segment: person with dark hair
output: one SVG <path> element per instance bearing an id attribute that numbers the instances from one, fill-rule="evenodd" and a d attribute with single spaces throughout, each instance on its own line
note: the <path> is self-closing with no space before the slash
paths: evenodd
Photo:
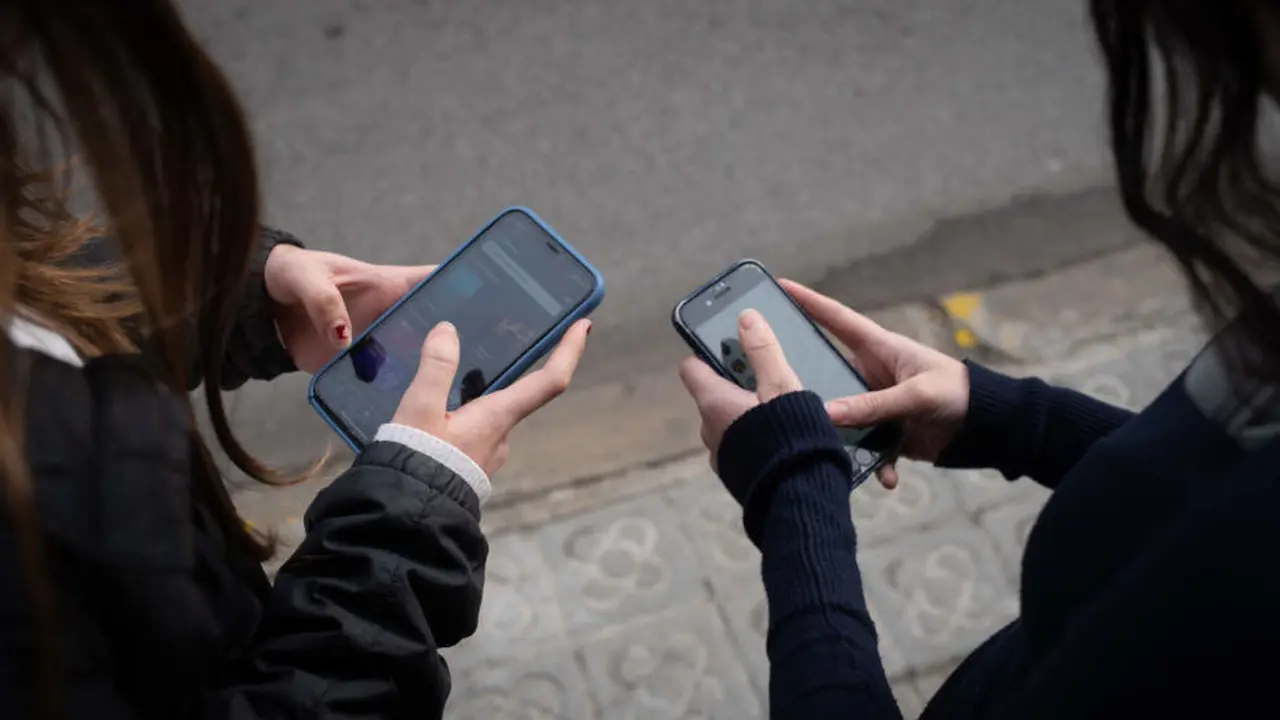
<path id="1" fill-rule="evenodd" d="M 785 284 L 795 300 L 852 351 L 854 363 L 877 390 L 827 404 L 803 389 L 763 317 L 749 310 L 740 319 L 741 343 L 756 373 L 757 392 L 742 391 L 693 358 L 681 365 L 681 376 L 702 413 L 704 438 L 723 483 L 746 508 L 747 534 L 763 553 L 762 571 L 769 607 L 770 706 L 773 718 L 898 718 L 863 595 L 848 502 L 852 472 L 834 425 L 862 427 L 898 420 L 906 427 L 903 455 L 949 468 L 996 468 L 1010 480 L 1026 476 L 1055 491 L 1030 533 L 1022 565 L 1021 616 L 984 643 L 952 674 L 925 709 L 923 718 L 1103 718 L 1271 716 L 1280 705 L 1270 684 L 1280 671 L 1280 572 L 1280 299 L 1259 286 L 1256 274 L 1280 261 L 1280 190 L 1261 150 L 1264 111 L 1280 86 L 1280 4 L 1269 0 L 1091 0 L 1092 15 L 1109 75 L 1111 138 L 1120 194 L 1131 219 L 1177 258 L 1205 315 L 1221 330 L 1184 372 L 1147 408 L 1136 414 L 1033 378 L 1013 379 L 922 346 L 801 285 Z M 882 484 L 895 486 L 897 473 L 891 464 L 879 471 Z"/>
<path id="2" fill-rule="evenodd" d="M 573 326 L 542 369 L 453 413 L 445 411 L 460 357 L 457 332 L 446 322 L 429 333 L 418 372 L 392 419 L 306 513 L 307 537 L 270 584 L 260 563 L 273 553 L 272 543 L 242 523 L 195 419 L 189 390 L 201 384 L 218 445 L 242 471 L 263 482 L 286 481 L 242 449 L 229 427 L 220 391 L 296 369 L 314 371 L 420 279 L 429 268 L 382 267 L 304 248 L 289 234 L 259 228 L 258 179 L 245 119 L 225 79 L 190 37 L 169 0 L 10 0 L 0 5 L 0 393 L 0 714 L 7 718 L 172 718 L 440 717 L 451 678 L 440 652 L 476 629 L 487 553 L 479 518 L 491 474 L 504 464 L 509 430 L 565 389 L 585 348 L 587 321 Z M 69 177 L 87 173 L 99 208 L 91 222 L 71 212 Z"/>

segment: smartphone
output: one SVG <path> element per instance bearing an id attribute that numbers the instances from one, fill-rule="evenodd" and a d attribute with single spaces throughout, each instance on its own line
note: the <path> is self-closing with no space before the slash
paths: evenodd
<path id="1" fill-rule="evenodd" d="M 602 275 L 538 216 L 526 208 L 511 208 L 500 213 L 432 273 L 379 318 L 345 350 L 313 376 L 308 394 L 311 405 L 348 445 L 357 451 L 370 442 L 381 425 L 391 420 L 417 370 L 423 344 L 429 331 L 442 320 L 455 325 L 460 339 L 460 366 L 449 397 L 450 411 L 482 395 L 508 386 L 551 349 L 573 322 L 590 314 L 603 300 L 605 289 Z"/>
<path id="2" fill-rule="evenodd" d="M 771 326 L 789 362 L 806 389 L 815 391 L 824 401 L 868 392 L 868 384 L 804 311 L 791 298 L 759 262 L 744 260 L 735 264 L 677 304 L 673 312 L 673 325 L 697 355 L 728 379 L 749 390 L 755 391 L 756 378 L 739 340 L 738 317 L 746 309 L 757 309 Z M 853 463 L 855 487 L 898 451 L 902 437 L 902 427 L 892 423 L 869 428 L 838 428 L 839 434 Z"/>

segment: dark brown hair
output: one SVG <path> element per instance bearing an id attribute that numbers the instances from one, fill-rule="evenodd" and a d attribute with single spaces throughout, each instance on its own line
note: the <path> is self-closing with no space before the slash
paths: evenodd
<path id="1" fill-rule="evenodd" d="M 188 397 L 190 349 L 196 347 L 206 384 L 217 389 L 238 290 L 245 276 L 258 231 L 258 183 L 246 120 L 225 79 L 188 33 L 169 0 L 7 0 L 0 9 L 0 322 L 22 310 L 62 333 L 86 356 L 133 351 L 140 342 L 157 357 L 157 375 L 188 405 L 195 493 L 211 504 L 228 538 L 260 560 L 270 555 L 270 544 L 246 531 L 196 426 Z M 22 355 L 0 340 L 0 495 L 19 550 L 34 636 L 35 711 L 46 716 L 56 713 L 55 594 L 45 565 L 23 446 Z M 229 430 L 220 392 L 204 392 L 215 433 L 226 454 L 251 476 L 268 480 L 268 471 L 241 448 Z M 67 261 L 98 234 L 108 236 L 121 261 L 115 266 L 75 269 Z M 70 209 L 72 175 L 87 174 L 97 211 L 93 223 Z"/>
<path id="2" fill-rule="evenodd" d="M 1274 37 L 1277 6 L 1260 0 L 1091 0 L 1092 16 L 1108 72 L 1111 140 L 1118 182 L 1125 209 L 1134 222 L 1170 251 L 1185 273 L 1200 307 L 1218 326 L 1237 314 L 1240 318 L 1226 344 L 1237 372 L 1255 379 L 1275 379 L 1280 372 L 1280 310 L 1259 285 L 1258 275 L 1273 268 L 1280 255 L 1280 189 L 1268 172 L 1261 137 L 1267 92 L 1279 79 L 1269 74 L 1265 37 Z"/>

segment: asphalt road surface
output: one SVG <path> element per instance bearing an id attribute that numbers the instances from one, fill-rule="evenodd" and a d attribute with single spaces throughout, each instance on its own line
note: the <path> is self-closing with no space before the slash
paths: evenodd
<path id="1" fill-rule="evenodd" d="M 780 274 L 812 281 L 875 256 L 903 252 L 931 234 L 937 248 L 948 247 L 938 222 L 1018 205 L 1020 198 L 1071 196 L 1105 182 L 1100 75 L 1081 0 L 648 0 L 182 0 L 189 22 L 230 74 L 251 115 L 266 179 L 267 218 L 316 246 L 382 262 L 420 263 L 442 258 L 503 207 L 519 203 L 535 209 L 602 269 L 610 284 L 582 380 L 603 385 L 645 369 L 647 359 L 680 351 L 667 315 L 677 298 L 735 259 L 755 256 Z M 309 419 L 298 383 L 285 384 L 239 421 L 274 450 Z M 996 261 L 978 243 L 945 269 L 929 264 L 931 252 L 872 277 L 887 290 L 949 273 L 954 283 Z M 1060 252 L 1037 236 L 1018 237 L 1004 244 L 1031 256 Z"/>

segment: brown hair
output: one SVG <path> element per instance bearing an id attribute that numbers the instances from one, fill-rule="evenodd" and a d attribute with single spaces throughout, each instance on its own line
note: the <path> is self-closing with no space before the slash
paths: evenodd
<path id="1" fill-rule="evenodd" d="M 188 406 L 193 454 L 194 491 L 211 504 L 228 537 L 260 560 L 270 555 L 270 544 L 246 531 L 195 424 L 187 393 L 190 348 L 196 348 L 210 389 L 218 387 L 238 289 L 245 276 L 258 231 L 258 184 L 248 130 L 242 113 L 224 77 L 193 40 L 168 0 L 11 0 L 0 5 L 0 305 L 0 322 L 22 310 L 62 333 L 86 356 L 133 351 L 140 341 L 158 358 L 158 375 Z M 0 340 L 0 491 L 18 545 L 34 633 L 35 711 L 46 716 L 56 712 L 53 584 L 43 563 L 38 520 L 34 516 L 31 481 L 23 455 L 22 355 Z M 250 476 L 268 480 L 268 471 L 241 448 L 229 430 L 220 392 L 205 392 L 213 427 L 223 450 Z M 116 266 L 74 269 L 67 262 L 101 232 L 122 261 Z M 92 182 L 100 223 L 90 223 L 72 211 L 72 177 L 83 172 Z M 78 166 L 65 164 L 74 155 L 84 160 Z"/>
<path id="2" fill-rule="evenodd" d="M 1267 171 L 1259 131 L 1268 88 L 1280 80 L 1268 66 L 1265 37 L 1274 36 L 1277 5 L 1259 0 L 1090 0 L 1094 24 L 1108 70 L 1111 141 L 1119 187 L 1128 216 L 1169 250 L 1183 269 L 1201 309 L 1219 325 L 1234 315 L 1241 319 L 1226 343 L 1239 377 L 1274 380 L 1280 372 L 1280 309 L 1258 285 L 1258 270 L 1271 270 L 1280 258 L 1280 189 Z"/>

